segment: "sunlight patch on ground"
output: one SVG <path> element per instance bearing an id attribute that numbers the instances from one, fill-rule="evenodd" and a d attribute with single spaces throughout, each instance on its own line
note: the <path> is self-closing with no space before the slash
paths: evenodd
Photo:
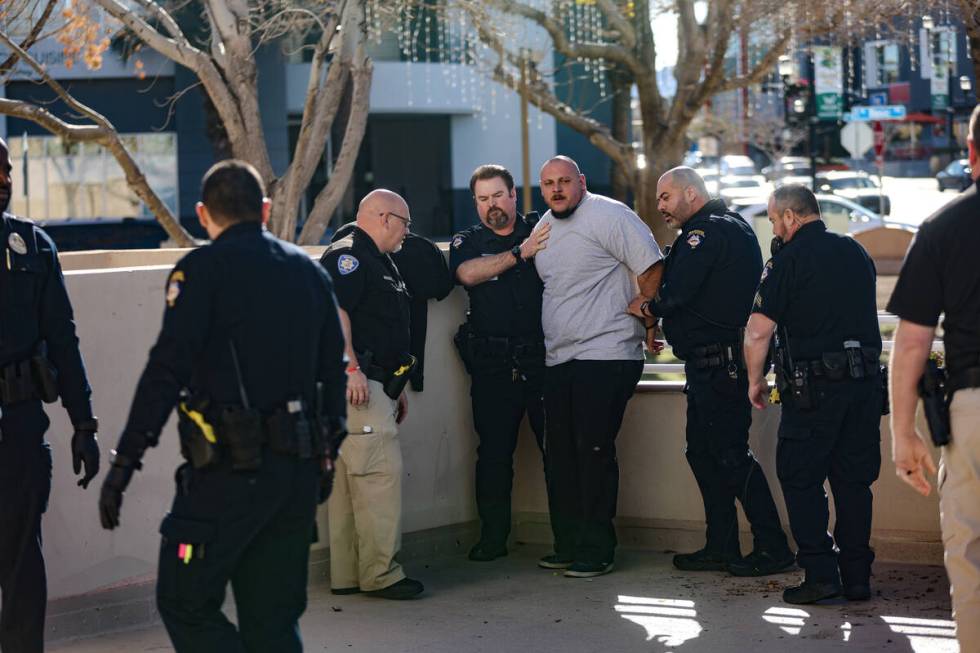
<path id="1" fill-rule="evenodd" d="M 696 619 L 697 614 L 694 602 L 689 600 L 667 599 L 619 595 L 615 610 L 625 619 L 639 625 L 645 629 L 647 634 L 647 641 L 655 640 L 662 645 L 673 647 L 680 646 L 686 642 L 699 636 L 703 629 Z"/>

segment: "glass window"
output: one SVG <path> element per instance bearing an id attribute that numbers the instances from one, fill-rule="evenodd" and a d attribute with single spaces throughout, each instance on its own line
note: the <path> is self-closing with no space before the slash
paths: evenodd
<path id="1" fill-rule="evenodd" d="M 54 136 L 28 136 L 10 139 L 10 150 L 14 179 L 11 212 L 40 222 L 76 220 L 117 220 L 127 218 L 153 218 L 152 214 L 127 184 L 123 170 L 109 152 L 99 145 L 91 143 L 69 144 Z M 177 160 L 176 134 L 169 132 L 125 134 L 121 139 L 154 190 L 175 215 L 178 209 Z"/>
<path id="2" fill-rule="evenodd" d="M 874 86 L 881 86 L 900 81 L 900 46 L 895 43 L 882 43 L 875 46 L 875 51 L 876 63 L 875 70 L 877 77 Z"/>

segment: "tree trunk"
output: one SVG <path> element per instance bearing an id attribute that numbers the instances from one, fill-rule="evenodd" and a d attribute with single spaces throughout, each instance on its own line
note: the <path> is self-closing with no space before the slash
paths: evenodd
<path id="1" fill-rule="evenodd" d="M 657 208 L 657 182 L 663 173 L 681 163 L 684 149 L 683 140 L 667 141 L 659 135 L 646 133 L 644 139 L 648 144 L 646 152 L 646 165 L 643 169 L 636 168 L 630 175 L 633 180 L 634 210 L 650 227 L 657 241 L 661 247 L 672 244 L 678 232 L 669 227 L 664 221 Z"/>
<path id="2" fill-rule="evenodd" d="M 612 137 L 621 143 L 632 143 L 632 128 L 631 81 L 620 69 L 614 69 L 609 72 L 608 77 L 612 91 L 612 116 L 611 133 Z M 629 204 L 629 195 L 632 184 L 628 173 L 616 161 L 610 160 L 612 196 L 623 203 Z"/>

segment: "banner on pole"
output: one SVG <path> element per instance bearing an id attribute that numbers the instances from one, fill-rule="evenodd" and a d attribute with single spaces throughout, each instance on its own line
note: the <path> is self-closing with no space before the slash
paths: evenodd
<path id="1" fill-rule="evenodd" d="M 842 48 L 835 46 L 817 46 L 813 50 L 815 73 L 814 79 L 815 86 L 817 117 L 821 119 L 829 119 L 836 120 L 841 117 L 843 109 L 843 98 L 844 84 L 842 57 Z"/>

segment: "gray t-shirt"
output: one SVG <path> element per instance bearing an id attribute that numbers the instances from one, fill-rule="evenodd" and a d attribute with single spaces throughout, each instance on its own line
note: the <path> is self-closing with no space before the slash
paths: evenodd
<path id="1" fill-rule="evenodd" d="M 536 254 L 535 265 L 544 285 L 542 319 L 547 354 L 546 365 L 553 366 L 572 360 L 642 360 L 644 328 L 640 321 L 626 312 L 628 304 L 638 291 L 636 278 L 663 257 L 650 230 L 634 212 L 622 203 L 604 196 L 587 193 L 572 217 L 560 221 L 547 211 L 540 222 L 552 224 L 546 248 Z"/>

